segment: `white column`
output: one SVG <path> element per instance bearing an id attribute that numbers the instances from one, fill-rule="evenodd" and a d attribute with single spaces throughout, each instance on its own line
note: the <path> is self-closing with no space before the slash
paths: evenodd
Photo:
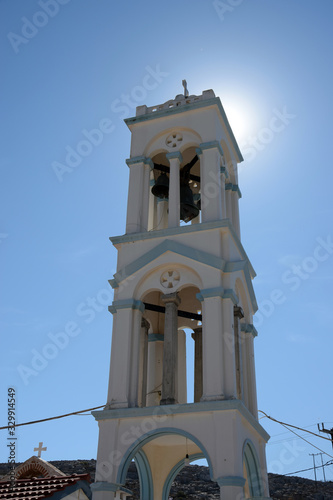
<path id="1" fill-rule="evenodd" d="M 249 408 L 249 393 L 248 372 L 248 361 L 247 357 L 246 340 L 248 334 L 241 330 L 240 335 L 242 348 L 241 353 L 242 360 L 243 374 L 243 393 L 244 403 L 247 408 Z"/>
<path id="2" fill-rule="evenodd" d="M 160 404 L 177 404 L 176 383 L 178 376 L 177 372 L 178 368 L 178 306 L 180 303 L 180 299 L 177 293 L 173 293 L 169 294 L 161 295 L 161 299 L 165 306 L 165 320 L 164 337 L 163 360 L 162 398 Z"/>
<path id="3" fill-rule="evenodd" d="M 225 191 L 226 209 L 226 218 L 228 218 L 229 219 L 232 224 L 233 222 L 232 217 L 232 213 L 231 194 L 231 186 L 233 186 L 229 183 L 228 183 L 226 184 L 225 185 Z"/>
<path id="4" fill-rule="evenodd" d="M 254 351 L 254 339 L 252 334 L 247 334 L 247 353 L 248 365 L 249 387 L 249 409 L 256 419 L 258 417 L 257 401 L 256 382 L 255 374 Z"/>
<path id="5" fill-rule="evenodd" d="M 225 382 L 224 386 L 225 392 L 226 399 L 234 399 L 237 397 L 236 380 L 235 346 L 234 323 L 234 305 L 233 300 L 229 298 L 225 298 L 223 301 L 223 342 L 224 346 L 223 351 L 223 361 Z"/>
<path id="6" fill-rule="evenodd" d="M 186 335 L 184 330 L 178 330 L 178 387 L 176 392 L 178 395 L 178 401 L 180 404 L 187 403 L 187 391 L 186 356 Z"/>
<path id="7" fill-rule="evenodd" d="M 233 225 L 237 235 L 240 239 L 240 230 L 239 209 L 239 197 L 238 186 L 234 185 L 231 194 L 231 199 L 233 218 Z"/>
<path id="8" fill-rule="evenodd" d="M 238 306 L 234 306 L 234 325 L 235 347 L 235 352 L 236 374 L 236 380 L 237 398 L 244 401 L 243 373 L 243 367 L 242 346 L 240 326 L 240 321 L 244 316 L 242 309 Z"/>
<path id="9" fill-rule="evenodd" d="M 129 407 L 129 401 L 130 379 L 132 359 L 132 340 L 133 318 L 133 313 L 132 304 L 129 303 L 128 307 L 119 309 L 115 306 L 111 306 L 110 311 L 114 314 L 113 319 L 113 328 L 111 354 L 109 385 L 108 396 L 108 404 L 112 407 Z"/>
<path id="10" fill-rule="evenodd" d="M 133 233 L 142 231 L 143 225 L 143 200 L 144 190 L 145 168 L 145 157 L 137 157 L 126 160 L 126 162 L 130 168 L 127 211 L 126 229 L 126 233 Z"/>
<path id="11" fill-rule="evenodd" d="M 164 229 L 168 227 L 168 215 L 167 211 L 168 207 L 168 201 L 163 199 L 158 199 L 155 197 L 157 205 L 157 216 L 156 225 L 155 229 Z"/>
<path id="12" fill-rule="evenodd" d="M 150 198 L 152 196 L 150 186 L 150 175 L 151 169 L 147 159 L 144 165 L 143 183 L 142 202 L 142 231 L 148 231 L 149 212 Z"/>
<path id="13" fill-rule="evenodd" d="M 137 407 L 138 405 L 139 394 L 138 393 L 138 383 L 140 363 L 140 355 L 141 333 L 141 328 L 142 314 L 140 310 L 136 309 L 133 312 L 132 332 L 131 349 L 131 362 L 130 375 L 129 398 L 129 407 Z"/>
<path id="14" fill-rule="evenodd" d="M 140 362 L 139 366 L 138 387 L 138 406 L 144 407 L 146 406 L 147 386 L 147 370 L 148 348 L 148 337 L 149 323 L 146 319 L 142 318 L 141 324 L 140 337 Z"/>
<path id="15" fill-rule="evenodd" d="M 204 297 L 204 290 L 198 295 L 203 297 L 202 310 L 203 319 L 202 324 L 203 331 L 202 335 L 203 345 L 203 392 L 201 400 L 204 401 L 224 399 L 223 374 L 223 341 L 222 306 L 222 299 L 220 296 L 208 297 Z"/>
<path id="16" fill-rule="evenodd" d="M 225 186 L 226 174 L 227 172 L 226 167 L 220 167 L 221 173 L 221 213 L 222 219 L 228 218 L 227 217 L 227 206 L 226 195 Z"/>
<path id="17" fill-rule="evenodd" d="M 170 165 L 169 195 L 169 206 L 168 227 L 178 227 L 180 224 L 180 178 L 179 174 L 180 168 L 180 164 L 182 161 L 182 155 L 178 152 L 173 152 L 171 153 L 167 153 L 166 156 L 169 161 Z"/>
<path id="18" fill-rule="evenodd" d="M 148 231 L 155 229 L 158 229 L 156 228 L 157 222 L 157 198 L 153 195 L 151 191 L 153 182 L 154 182 L 154 171 L 150 169 L 149 178 L 149 198 L 148 219 Z"/>
<path id="19" fill-rule="evenodd" d="M 192 337 L 195 343 L 194 356 L 194 402 L 200 402 L 203 392 L 203 366 L 202 345 L 202 327 L 194 328 L 194 334 L 193 332 Z"/>
<path id="20" fill-rule="evenodd" d="M 222 219 L 222 200 L 221 177 L 220 165 L 221 161 L 220 144 L 216 141 L 213 144 L 209 143 L 201 144 L 197 151 L 200 155 L 200 180 L 201 202 L 202 222 L 214 221 Z"/>

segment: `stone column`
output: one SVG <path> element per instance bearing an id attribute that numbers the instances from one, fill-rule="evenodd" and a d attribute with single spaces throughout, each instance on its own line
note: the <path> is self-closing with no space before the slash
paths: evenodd
<path id="1" fill-rule="evenodd" d="M 177 403 L 176 387 L 177 382 L 178 354 L 178 306 L 180 303 L 180 299 L 177 293 L 173 293 L 169 294 L 161 295 L 161 299 L 165 306 L 165 316 L 164 339 L 163 362 L 162 396 L 160 404 L 163 405 Z"/>
<path id="2" fill-rule="evenodd" d="M 235 347 L 235 354 L 236 374 L 236 378 L 237 398 L 243 400 L 244 400 L 243 375 L 242 356 L 242 349 L 240 321 L 244 316 L 242 309 L 238 306 L 234 306 L 234 325 Z"/>
<path id="3" fill-rule="evenodd" d="M 180 164 L 182 161 L 182 156 L 180 152 L 174 152 L 170 153 L 167 153 L 166 156 L 170 163 L 170 169 L 169 192 L 169 208 L 168 223 L 168 227 L 178 227 L 180 224 L 180 177 L 179 173 L 180 169 Z"/>
<path id="4" fill-rule="evenodd" d="M 140 341 L 140 356 L 139 375 L 138 379 L 139 383 L 139 389 L 138 387 L 139 395 L 139 400 L 138 402 L 139 406 L 144 407 L 146 406 L 147 386 L 147 370 L 148 348 L 148 337 L 149 323 L 146 319 L 142 318 L 141 324 Z"/>
<path id="5" fill-rule="evenodd" d="M 203 392 L 203 374 L 202 353 L 202 327 L 194 328 L 194 332 L 191 337 L 194 339 L 195 345 L 195 350 L 194 371 L 194 402 L 200 402 Z"/>
<path id="6" fill-rule="evenodd" d="M 186 334 L 184 330 L 179 330 L 177 335 L 178 339 L 178 383 L 176 391 L 178 401 L 180 404 L 187 403 L 187 384 L 186 361 Z"/>

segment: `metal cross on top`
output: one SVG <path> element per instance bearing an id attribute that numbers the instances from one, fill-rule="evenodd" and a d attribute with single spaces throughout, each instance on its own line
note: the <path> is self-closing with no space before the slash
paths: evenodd
<path id="1" fill-rule="evenodd" d="M 182 84 L 184 88 L 184 96 L 185 98 L 189 96 L 189 93 L 187 87 L 187 82 L 184 78 L 184 80 L 182 80 Z"/>
<path id="2" fill-rule="evenodd" d="M 33 448 L 35 449 L 33 450 L 38 452 L 38 458 L 42 457 L 41 456 L 41 452 L 43 451 L 46 451 L 47 449 L 47 447 L 43 447 L 43 442 L 39 442 L 39 446 L 37 448 Z"/>

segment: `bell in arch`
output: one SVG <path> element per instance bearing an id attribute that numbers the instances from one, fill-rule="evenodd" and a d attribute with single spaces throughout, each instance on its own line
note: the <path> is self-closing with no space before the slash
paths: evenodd
<path id="1" fill-rule="evenodd" d="M 190 221 L 194 218 L 198 216 L 199 212 L 199 208 L 194 201 L 193 193 L 188 183 L 180 183 L 180 219 L 186 223 Z"/>
<path id="2" fill-rule="evenodd" d="M 169 195 L 169 179 L 166 173 L 162 172 L 157 179 L 154 186 L 153 186 L 151 191 L 153 195 L 159 198 L 163 199 L 167 199 Z"/>

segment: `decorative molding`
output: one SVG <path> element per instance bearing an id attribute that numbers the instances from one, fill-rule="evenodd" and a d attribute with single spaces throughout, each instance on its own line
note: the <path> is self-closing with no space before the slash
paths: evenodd
<path id="1" fill-rule="evenodd" d="M 223 476 L 225 477 L 220 477 L 216 479 L 216 481 L 220 487 L 227 486 L 245 487 L 244 486 L 246 481 L 243 477 L 239 476 Z"/>
<path id="2" fill-rule="evenodd" d="M 243 158 L 236 140 L 231 128 L 220 99 L 218 97 L 214 97 L 203 100 L 198 100 L 191 103 L 186 103 L 186 105 L 177 107 L 170 107 L 169 109 L 157 110 L 152 113 L 143 114 L 139 116 L 131 117 L 124 120 L 126 124 L 129 128 L 138 123 L 166 117 L 175 114 L 187 112 L 205 107 L 216 106 L 220 113 L 223 122 L 226 128 L 232 145 L 236 154 L 238 163 L 242 162 Z"/>
<path id="3" fill-rule="evenodd" d="M 202 152 L 205 150 L 212 149 L 216 148 L 219 152 L 222 157 L 224 156 L 223 150 L 220 143 L 217 141 L 210 141 L 208 142 L 199 144 L 201 145 L 199 146 Z"/>
<path id="4" fill-rule="evenodd" d="M 164 341 L 164 334 L 156 333 L 149 333 L 148 336 L 148 342 L 163 341 Z"/>
<path id="5" fill-rule="evenodd" d="M 118 309 L 128 309 L 139 310 L 143 313 L 145 308 L 143 302 L 139 300 L 129 299 L 122 299 L 124 300 L 113 301 L 112 305 L 108 307 L 109 312 L 112 314 L 116 313 Z"/>
<path id="6" fill-rule="evenodd" d="M 242 194 L 240 190 L 238 185 L 236 184 L 231 183 L 227 183 L 225 186 L 225 190 L 231 190 L 233 192 L 237 192 L 240 199 L 242 196 Z"/>
<path id="7" fill-rule="evenodd" d="M 217 287 L 215 288 L 204 289 L 200 291 L 200 292 L 196 294 L 196 298 L 201 302 L 202 302 L 207 298 L 218 297 L 223 298 L 224 291 L 223 287 Z"/>
<path id="8" fill-rule="evenodd" d="M 170 414 L 174 419 L 178 414 L 199 413 L 215 411 L 228 411 L 232 410 L 237 411 L 241 414 L 266 442 L 268 441 L 270 436 L 268 434 L 259 423 L 258 421 L 246 407 L 242 401 L 237 399 L 223 399 L 225 400 L 209 401 L 187 404 L 181 404 L 135 408 L 132 407 L 108 409 L 92 411 L 92 414 L 97 421 L 102 420 L 125 418 L 144 418 L 148 416 L 157 417 L 159 415 L 166 417 Z"/>
<path id="9" fill-rule="evenodd" d="M 197 250 L 185 245 L 176 242 L 172 240 L 163 240 L 161 243 L 140 257 L 117 272 L 114 276 L 115 281 L 119 285 L 120 282 L 139 271 L 141 269 L 165 253 L 169 251 L 203 264 L 223 271 L 226 262 L 220 258 L 203 251 Z"/>
<path id="10" fill-rule="evenodd" d="M 250 333 L 254 337 L 258 336 L 258 333 L 256 329 L 253 324 L 241 323 L 241 331 L 244 333 Z"/>
<path id="11" fill-rule="evenodd" d="M 176 151 L 172 152 L 166 153 L 166 157 L 168 160 L 177 159 L 179 159 L 178 160 L 180 164 L 183 160 L 182 154 L 178 151 Z"/>
<path id="12" fill-rule="evenodd" d="M 139 233 L 129 233 L 124 235 L 111 237 L 109 238 L 114 246 L 125 243 L 132 243 L 136 241 L 154 239 L 197 232 L 202 231 L 207 231 L 215 229 L 228 229 L 237 248 L 243 259 L 247 261 L 252 279 L 256 276 L 256 274 L 238 236 L 235 231 L 229 219 L 223 219 L 217 221 L 207 222 L 203 222 L 199 224 L 194 224 L 186 226 L 181 226 L 159 230 L 141 232 Z"/>

